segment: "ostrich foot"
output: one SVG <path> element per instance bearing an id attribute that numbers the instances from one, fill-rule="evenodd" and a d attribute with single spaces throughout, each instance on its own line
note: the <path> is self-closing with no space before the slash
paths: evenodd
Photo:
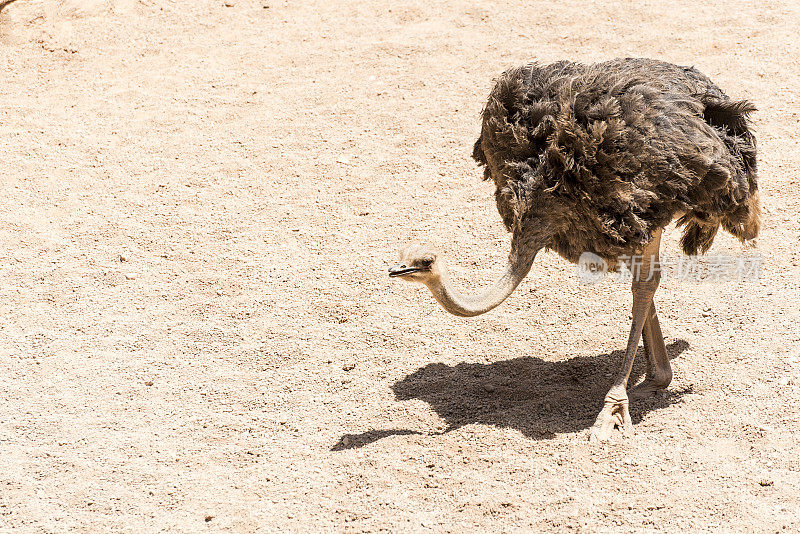
<path id="1" fill-rule="evenodd" d="M 644 381 L 633 388 L 630 392 L 630 397 L 636 399 L 641 399 L 655 396 L 659 393 L 665 391 L 671 380 L 661 380 L 657 378 L 652 378 L 648 377 Z"/>
<path id="2" fill-rule="evenodd" d="M 633 434 L 633 426 L 630 415 L 628 406 L 629 404 L 627 396 L 623 398 L 617 397 L 613 397 L 609 394 L 606 398 L 604 406 L 597 418 L 590 432 L 589 440 L 593 442 L 603 442 L 609 440 L 615 427 L 619 427 L 624 436 Z"/>

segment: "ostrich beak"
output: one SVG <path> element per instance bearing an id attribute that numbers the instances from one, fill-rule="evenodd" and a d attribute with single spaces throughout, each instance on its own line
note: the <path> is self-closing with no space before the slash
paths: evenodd
<path id="1" fill-rule="evenodd" d="M 414 267 L 410 267 L 404 264 L 396 264 L 390 268 L 388 272 L 390 277 L 396 277 L 405 275 L 420 271 L 421 269 Z"/>

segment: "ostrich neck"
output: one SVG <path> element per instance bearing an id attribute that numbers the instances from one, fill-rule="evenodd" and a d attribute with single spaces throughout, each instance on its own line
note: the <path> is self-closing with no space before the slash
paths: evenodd
<path id="1" fill-rule="evenodd" d="M 451 285 L 446 268 L 442 264 L 441 275 L 436 280 L 426 284 L 436 300 L 440 303 L 442 307 L 450 313 L 458 316 L 467 317 L 476 316 L 485 313 L 501 304 L 516 288 L 529 271 L 535 254 L 527 260 L 514 260 L 510 259 L 504 270 L 503 274 L 487 289 L 477 295 L 463 295 Z"/>

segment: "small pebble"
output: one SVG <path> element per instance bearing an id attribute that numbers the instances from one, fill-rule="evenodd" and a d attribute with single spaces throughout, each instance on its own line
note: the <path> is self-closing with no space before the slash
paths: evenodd
<path id="1" fill-rule="evenodd" d="M 148 380 L 143 383 L 147 386 L 151 386 L 155 383 L 151 380 Z"/>
<path id="2" fill-rule="evenodd" d="M 119 261 L 122 262 L 126 262 L 129 260 L 129 256 L 126 254 L 120 254 L 119 257 Z"/>
<path id="3" fill-rule="evenodd" d="M 345 371 L 350 371 L 354 369 L 356 364 L 350 363 L 347 364 L 343 365 L 342 369 Z"/>
<path id="4" fill-rule="evenodd" d="M 211 515 L 206 515 L 204 519 L 206 523 L 207 522 L 209 522 L 215 517 Z"/>
<path id="5" fill-rule="evenodd" d="M 496 389 L 495 385 L 489 384 L 488 383 L 483 386 L 485 390 L 486 391 L 490 393 L 495 391 Z"/>
<path id="6" fill-rule="evenodd" d="M 138 273 L 126 273 L 124 277 L 128 280 L 134 280 L 138 278 Z"/>
<path id="7" fill-rule="evenodd" d="M 761 479 L 759 482 L 759 484 L 763 487 L 767 487 L 775 485 L 773 484 L 775 483 L 771 480 L 767 479 Z"/>

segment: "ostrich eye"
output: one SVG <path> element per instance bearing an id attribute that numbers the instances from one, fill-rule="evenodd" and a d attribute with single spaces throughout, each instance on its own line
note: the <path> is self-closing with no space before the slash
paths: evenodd
<path id="1" fill-rule="evenodd" d="M 431 266 L 434 260 L 431 258 L 425 258 L 420 260 L 420 265 L 424 267 L 428 267 Z"/>

